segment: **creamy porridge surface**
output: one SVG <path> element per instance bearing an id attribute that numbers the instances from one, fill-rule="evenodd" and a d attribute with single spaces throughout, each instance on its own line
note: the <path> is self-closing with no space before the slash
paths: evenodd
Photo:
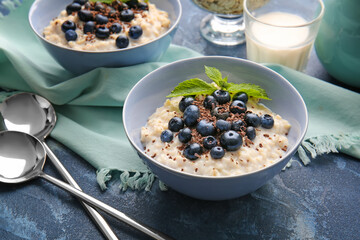
<path id="1" fill-rule="evenodd" d="M 129 39 L 129 43 L 128 47 L 140 45 L 155 39 L 165 33 L 170 28 L 170 20 L 167 12 L 160 10 L 153 4 L 149 3 L 148 6 L 148 10 L 144 11 L 134 11 L 134 18 L 129 22 L 121 22 L 122 29 L 120 33 L 114 33 L 105 39 L 99 39 L 93 34 L 84 34 L 83 30 L 85 22 L 80 20 L 77 14 L 67 14 L 66 10 L 61 11 L 59 16 L 52 20 L 48 26 L 44 29 L 43 34 L 46 40 L 63 47 L 69 47 L 78 50 L 95 51 L 114 50 L 119 49 L 115 43 L 115 39 L 120 35 L 126 35 Z M 76 41 L 67 41 L 65 37 L 65 33 L 62 31 L 61 26 L 67 20 L 73 21 L 77 27 L 76 29 L 77 37 Z M 137 39 L 133 39 L 129 37 L 129 31 L 130 27 L 135 25 L 140 26 L 143 32 L 141 36 Z M 85 9 L 83 5 L 81 9 Z"/>
<path id="2" fill-rule="evenodd" d="M 260 127 L 256 128 L 256 137 L 252 144 L 248 144 L 244 141 L 242 147 L 236 151 L 227 151 L 222 159 L 212 159 L 209 153 L 202 154 L 197 160 L 189 160 L 183 156 L 182 151 L 178 148 L 183 145 L 178 139 L 177 134 L 174 135 L 173 141 L 169 143 L 160 141 L 160 135 L 168 126 L 169 120 L 175 116 L 182 117 L 183 113 L 179 109 L 178 105 L 182 97 L 174 97 L 176 98 L 167 99 L 162 107 L 158 108 L 154 114 L 150 116 L 146 126 L 141 129 L 141 140 L 144 146 L 145 153 L 161 163 L 179 171 L 185 172 L 198 175 L 211 176 L 228 176 L 239 175 L 250 172 L 255 171 L 273 164 L 280 160 L 286 153 L 288 145 L 287 135 L 290 128 L 289 122 L 267 108 L 263 105 L 250 101 L 246 104 L 248 110 L 259 115 L 266 114 L 270 114 L 274 119 L 274 125 L 271 129 L 267 129 Z"/>

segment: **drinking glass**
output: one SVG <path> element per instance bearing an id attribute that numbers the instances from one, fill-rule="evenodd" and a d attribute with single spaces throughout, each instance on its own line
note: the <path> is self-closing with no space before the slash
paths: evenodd
<path id="1" fill-rule="evenodd" d="M 245 24 L 247 59 L 261 63 L 278 63 L 300 71 L 304 70 L 308 61 L 310 51 L 313 47 L 314 41 L 317 35 L 321 20 L 324 13 L 324 5 L 322 0 L 268 0 L 265 5 L 259 6 L 256 0 L 244 0 L 244 14 Z"/>
<path id="2" fill-rule="evenodd" d="M 211 13 L 202 19 L 200 26 L 200 31 L 203 37 L 210 42 L 219 45 L 228 46 L 232 46 L 244 43 L 245 41 L 244 26 L 242 12 L 243 14 L 243 0 L 193 0 L 194 3 L 201 8 Z"/>

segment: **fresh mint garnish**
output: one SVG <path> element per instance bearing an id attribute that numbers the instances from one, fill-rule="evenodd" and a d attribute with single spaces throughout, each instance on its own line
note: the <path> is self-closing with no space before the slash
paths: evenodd
<path id="1" fill-rule="evenodd" d="M 182 82 L 177 86 L 175 88 L 168 97 L 186 96 L 199 95 L 208 95 L 213 93 L 213 92 L 218 89 L 214 86 L 198 78 L 196 78 L 192 79 L 186 80 Z"/>
<path id="2" fill-rule="evenodd" d="M 267 95 L 265 90 L 259 86 L 254 84 L 246 83 L 237 84 L 228 82 L 228 75 L 224 79 L 221 73 L 217 68 L 205 66 L 205 72 L 208 77 L 221 89 L 229 92 L 231 97 L 240 92 L 244 92 L 250 97 L 259 98 L 267 100 L 271 100 Z M 209 95 L 213 93 L 217 88 L 213 85 L 206 82 L 198 78 L 190 79 L 180 83 L 167 97 L 185 96 L 200 95 Z"/>
<path id="3" fill-rule="evenodd" d="M 260 86 L 253 84 L 248 83 L 244 83 L 238 84 L 230 83 L 228 88 L 226 89 L 232 96 L 240 92 L 244 92 L 250 97 L 259 98 L 267 100 L 271 100 L 267 95 L 265 90 L 260 87 Z"/>

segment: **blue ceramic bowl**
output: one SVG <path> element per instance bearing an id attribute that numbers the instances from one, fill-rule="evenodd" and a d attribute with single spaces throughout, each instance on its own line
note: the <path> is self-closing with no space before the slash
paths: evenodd
<path id="1" fill-rule="evenodd" d="M 306 105 L 297 90 L 285 79 L 275 72 L 259 64 L 246 60 L 228 57 L 210 56 L 178 61 L 167 65 L 156 70 L 147 75 L 135 85 L 126 98 L 123 110 L 123 122 L 128 139 L 139 155 L 152 171 L 166 184 L 175 190 L 191 197 L 207 200 L 222 200 L 234 198 L 247 194 L 259 188 L 281 171 L 294 154 L 305 135 L 308 124 L 308 117 Z M 204 72 L 204 65 L 218 68 L 224 76 L 229 76 L 230 81 L 238 83 L 245 82 L 259 85 L 266 90 L 272 100 L 264 102 L 264 104 L 290 122 L 292 126 L 288 136 L 289 144 L 287 153 L 280 161 L 261 170 L 237 176 L 223 177 L 215 177 L 199 176 L 182 172 L 175 170 L 156 161 L 144 153 L 140 137 L 141 127 L 146 125 L 148 117 L 159 107 L 163 105 L 166 97 L 177 84 L 187 79 L 195 78 L 208 79 Z"/>
<path id="2" fill-rule="evenodd" d="M 168 31 L 158 38 L 145 44 L 124 49 L 120 49 L 111 51 L 80 51 L 58 46 L 48 41 L 44 38 L 42 33 L 44 28 L 49 25 L 50 21 L 59 15 L 60 11 L 64 10 L 67 5 L 73 1 L 69 0 L 36 0 L 31 7 L 29 13 L 29 22 L 32 28 L 50 54 L 66 69 L 76 74 L 83 73 L 99 67 L 117 67 L 128 66 L 151 61 L 155 61 L 159 59 L 169 46 L 175 33 L 181 16 L 182 10 L 180 0 L 151 0 L 158 8 L 169 13 L 169 17 L 171 21 L 171 25 Z"/>

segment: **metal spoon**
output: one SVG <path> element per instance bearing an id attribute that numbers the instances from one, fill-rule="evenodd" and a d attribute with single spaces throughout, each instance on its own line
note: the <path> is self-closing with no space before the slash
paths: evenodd
<path id="1" fill-rule="evenodd" d="M 50 133 L 54 127 L 56 122 L 56 114 L 53 107 L 49 101 L 42 97 L 32 93 L 19 93 L 4 100 L 0 107 L 0 120 L 1 118 L 0 127 L 4 130 L 12 130 L 24 132 L 33 135 L 42 141 L 48 156 L 51 161 L 65 180 L 74 187 L 81 190 L 80 186 L 75 181 L 70 174 L 50 149 L 45 142 L 45 139 Z M 107 239 L 116 240 L 118 239 L 104 218 L 93 208 L 81 202 L 82 204 L 93 219 L 101 231 Z"/>
<path id="2" fill-rule="evenodd" d="M 0 182 L 7 183 L 20 183 L 39 177 L 43 178 L 74 195 L 89 204 L 130 225 L 155 239 L 164 240 L 170 240 L 171 238 L 155 230 L 140 224 L 114 208 L 88 195 L 66 183 L 59 180 L 49 175 L 45 174 L 42 170 L 44 166 L 46 158 L 46 153 L 43 144 L 35 137 L 26 133 L 14 131 L 4 131 L 0 133 Z"/>

